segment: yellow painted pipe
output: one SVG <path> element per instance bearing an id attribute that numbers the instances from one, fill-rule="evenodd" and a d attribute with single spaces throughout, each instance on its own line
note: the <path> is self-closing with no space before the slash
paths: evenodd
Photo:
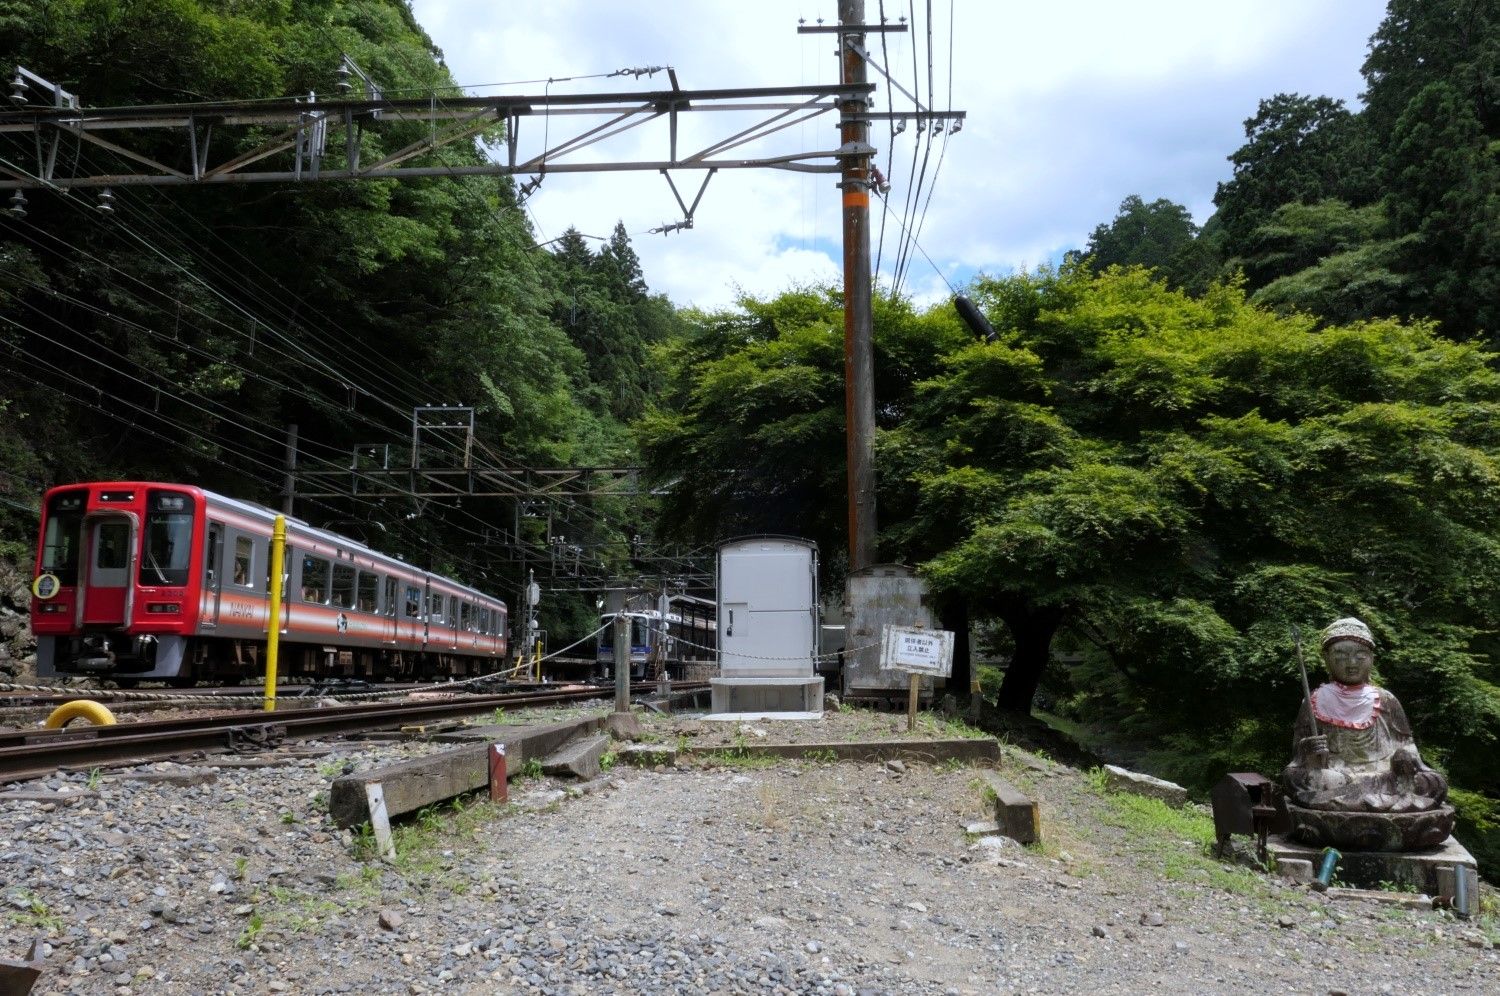
<path id="1" fill-rule="evenodd" d="M 44 726 L 48 729 L 61 729 L 75 718 L 86 718 L 92 725 L 99 726 L 115 725 L 117 721 L 112 712 L 101 703 L 91 700 L 75 700 L 64 704 L 52 711 L 45 721 Z"/>
<path id="2" fill-rule="evenodd" d="M 277 515 L 274 522 L 271 549 L 270 579 L 267 632 L 266 673 L 263 700 L 263 711 L 274 711 L 276 707 L 276 695 L 280 629 L 283 598 L 283 581 L 286 527 L 286 516 Z"/>

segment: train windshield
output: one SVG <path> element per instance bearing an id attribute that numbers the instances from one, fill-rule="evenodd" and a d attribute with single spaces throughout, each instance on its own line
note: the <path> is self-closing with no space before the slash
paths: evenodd
<path id="1" fill-rule="evenodd" d="M 139 575 L 141 584 L 157 586 L 180 586 L 186 584 L 191 560 L 194 518 L 192 501 L 189 495 L 176 492 L 152 491 L 150 497 Z"/>
<path id="2" fill-rule="evenodd" d="M 77 584 L 79 556 L 86 494 L 81 491 L 55 495 L 48 504 L 41 563 L 42 572 L 55 575 L 61 585 L 70 586 Z"/>

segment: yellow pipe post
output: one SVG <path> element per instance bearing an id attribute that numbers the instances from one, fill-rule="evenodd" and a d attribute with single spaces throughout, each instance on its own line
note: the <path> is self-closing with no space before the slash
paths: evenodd
<path id="1" fill-rule="evenodd" d="M 274 522 L 271 549 L 269 601 L 269 615 L 267 629 L 266 673 L 263 703 L 264 711 L 274 711 L 276 707 L 276 695 L 281 611 L 283 600 L 283 582 L 286 528 L 286 519 L 284 515 L 277 515 Z"/>
<path id="2" fill-rule="evenodd" d="M 536 639 L 533 654 L 533 681 L 540 684 L 541 678 L 541 671 L 540 667 L 542 652 L 542 644 L 540 639 Z"/>
<path id="3" fill-rule="evenodd" d="M 85 718 L 94 726 L 116 725 L 116 719 L 110 710 L 101 703 L 91 700 L 73 700 L 58 707 L 50 713 L 43 725 L 48 729 L 60 729 L 76 718 Z"/>

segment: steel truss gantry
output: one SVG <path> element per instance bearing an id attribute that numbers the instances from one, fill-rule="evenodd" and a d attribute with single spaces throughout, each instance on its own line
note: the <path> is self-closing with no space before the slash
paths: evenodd
<path id="1" fill-rule="evenodd" d="M 437 91 L 418 98 L 352 97 L 224 101 L 112 107 L 80 107 L 77 97 L 18 67 L 9 109 L 0 110 L 0 134 L 22 140 L 26 163 L 0 154 L 0 189 L 54 189 L 242 183 L 291 183 L 329 179 L 369 179 L 594 172 L 747 169 L 769 168 L 812 173 L 837 173 L 844 150 L 835 147 L 734 159 L 728 153 L 867 97 L 874 85 L 827 85 L 695 90 L 673 88 L 654 92 L 477 96 Z M 614 136 L 660 121 L 666 122 L 665 146 L 659 159 L 599 161 L 578 154 Z M 680 119 L 687 113 L 752 115 L 755 122 L 687 151 L 680 147 Z M 414 158 L 477 134 L 496 158 L 480 165 L 405 165 Z M 402 124 L 419 126 L 425 133 L 370 162 L 362 152 L 366 132 Z M 70 140 L 111 152 L 135 168 L 105 173 L 60 153 Z M 522 152 L 523 123 L 534 123 L 540 142 Z"/>

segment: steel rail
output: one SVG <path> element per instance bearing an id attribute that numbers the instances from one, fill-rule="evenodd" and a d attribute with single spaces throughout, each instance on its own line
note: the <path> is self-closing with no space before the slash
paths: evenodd
<path id="1" fill-rule="evenodd" d="M 122 761 L 159 759 L 185 753 L 253 748 L 293 739 L 310 739 L 383 729 L 408 723 L 435 720 L 484 712 L 604 698 L 600 690 L 593 687 L 567 686 L 554 691 L 475 696 L 427 702 L 299 709 L 284 713 L 245 712 L 209 717 L 47 731 L 31 730 L 0 734 L 0 783 L 29 780 L 53 774 L 59 767 L 84 768 Z"/>

